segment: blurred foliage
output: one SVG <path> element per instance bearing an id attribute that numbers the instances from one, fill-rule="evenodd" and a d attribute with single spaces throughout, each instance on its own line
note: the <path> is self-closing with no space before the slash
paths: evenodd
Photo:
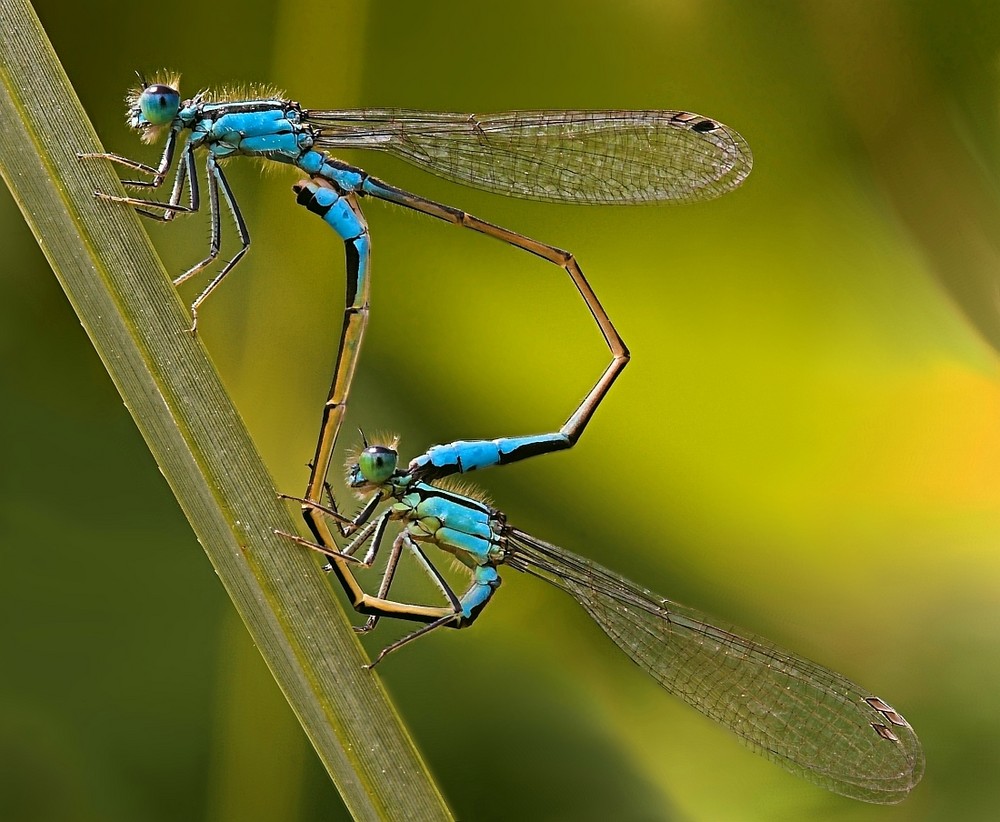
<path id="1" fill-rule="evenodd" d="M 380 669 L 461 819 L 989 819 L 1000 802 L 1000 584 L 1000 387 L 997 360 L 1000 9 L 987 2 L 729 4 L 720 2 L 530 3 L 246 3 L 222 16 L 187 0 L 159 9 L 95 2 L 85 22 L 51 0 L 39 0 L 37 11 L 109 150 L 155 159 L 123 125 L 122 95 L 134 69 L 179 68 L 185 92 L 225 83 L 271 82 L 311 107 L 372 105 L 483 111 L 522 107 L 684 107 L 725 121 L 751 141 L 757 164 L 744 189 L 716 202 L 680 208 L 592 209 L 521 203 L 455 187 L 378 156 L 346 158 L 393 182 L 574 251 L 635 356 L 576 450 L 476 478 L 515 522 L 681 600 L 760 632 L 864 683 L 903 711 L 920 733 L 929 760 L 924 781 L 901 807 L 876 809 L 826 794 L 773 768 L 645 681 L 568 601 L 508 571 L 500 597 L 472 631 L 431 637 L 391 658 Z M 5 413 L 0 532 L 8 561 L 0 586 L 6 678 L 0 697 L 0 815 L 3 819 L 335 819 L 342 806 L 256 654 L 7 194 L 0 196 L 2 385 Z M 579 299 L 552 268 L 468 233 L 375 205 L 367 208 L 375 245 L 374 311 L 348 427 L 400 430 L 407 457 L 433 442 L 540 430 L 560 424 L 603 367 L 606 355 Z M 204 309 L 200 330 L 281 489 L 303 487 L 342 312 L 342 249 L 326 227 L 299 214 L 287 189 L 293 178 L 233 162 L 229 175 L 255 237 L 251 255 Z M 207 226 L 197 218 L 149 229 L 171 270 L 180 271 L 203 253 Z M 368 640 L 375 649 L 394 635 L 390 627 Z"/>

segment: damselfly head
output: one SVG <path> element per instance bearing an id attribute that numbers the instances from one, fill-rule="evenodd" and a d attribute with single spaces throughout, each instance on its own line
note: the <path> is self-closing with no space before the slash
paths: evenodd
<path id="1" fill-rule="evenodd" d="M 142 140 L 147 143 L 156 142 L 164 131 L 170 127 L 180 108 L 181 102 L 179 90 L 180 75 L 175 73 L 159 72 L 150 82 L 137 72 L 141 85 L 130 90 L 126 97 L 128 107 L 127 120 L 129 127 L 140 132 Z"/>
<path id="2" fill-rule="evenodd" d="M 367 489 L 383 485 L 395 475 L 398 464 L 398 436 L 375 436 L 371 445 L 362 431 L 363 449 L 348 455 L 348 474 L 347 481 L 349 486 L 356 489 Z"/>

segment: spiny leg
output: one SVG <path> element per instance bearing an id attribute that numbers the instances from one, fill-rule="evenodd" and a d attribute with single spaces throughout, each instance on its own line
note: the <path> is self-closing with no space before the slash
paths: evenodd
<path id="1" fill-rule="evenodd" d="M 123 185 L 131 187 L 145 187 L 158 188 L 163 182 L 170 169 L 179 133 L 177 130 L 172 130 L 169 135 L 159 164 L 156 168 L 120 155 L 109 153 L 78 153 L 77 156 L 79 160 L 100 159 L 151 175 L 153 179 L 149 181 L 135 180 L 122 180 Z"/>
<path id="2" fill-rule="evenodd" d="M 383 513 L 380 517 L 361 528 L 347 546 L 343 548 L 326 546 L 300 536 L 276 529 L 274 533 L 323 555 L 330 561 L 322 570 L 329 572 L 333 570 L 332 563 L 336 561 L 348 562 L 367 568 L 373 564 L 382 542 L 389 519 L 388 513 Z M 354 555 L 365 543 L 370 543 L 370 548 L 361 560 Z M 285 495 L 278 495 L 285 499 L 296 500 L 308 505 L 310 501 Z M 321 512 L 332 515 L 331 510 L 320 507 Z"/>
<path id="3" fill-rule="evenodd" d="M 176 287 L 200 272 L 217 258 L 221 247 L 221 220 L 219 194 L 220 187 L 234 220 L 242 246 L 191 304 L 192 324 L 189 331 L 196 332 L 198 308 L 247 252 L 250 244 L 250 236 L 246 223 L 230 186 L 214 154 L 208 152 L 206 166 L 209 189 L 210 221 L 211 231 L 209 253 L 205 258 L 172 281 Z M 164 201 L 94 192 L 98 199 L 132 206 L 142 216 L 162 222 L 171 222 L 177 215 L 197 212 L 200 208 L 200 194 L 192 144 L 189 140 L 182 150 L 170 198 Z M 114 154 L 80 154 L 79 159 L 104 159 L 154 175 L 153 181 L 121 181 L 127 186 L 160 187 L 171 165 L 177 133 L 172 132 L 159 167 L 155 168 Z M 186 186 L 189 193 L 189 205 L 180 204 Z"/>
<path id="4" fill-rule="evenodd" d="M 170 222 L 177 216 L 198 211 L 200 207 L 200 194 L 194 155 L 189 142 L 183 149 L 174 183 L 168 203 L 164 205 L 150 201 L 151 207 L 159 209 L 164 213 L 158 213 L 143 207 L 135 207 L 138 214 L 162 222 Z M 188 186 L 189 196 L 188 206 L 180 206 L 186 182 Z M 97 193 L 100 199 L 116 201 L 113 197 Z"/>
<path id="5" fill-rule="evenodd" d="M 192 146 L 189 140 L 182 150 L 171 194 L 166 202 L 144 198 L 112 195 L 102 192 L 94 192 L 94 196 L 99 199 L 133 206 L 139 214 L 163 222 L 169 222 L 179 214 L 193 213 L 199 210 L 200 202 L 197 177 Z M 159 168 L 155 169 L 115 155 L 93 154 L 79 155 L 81 159 L 103 158 L 155 174 L 154 180 L 150 182 L 123 180 L 122 185 L 130 187 L 160 187 L 170 166 L 163 164 L 172 160 L 174 139 L 170 139 Z M 185 206 L 180 204 L 186 184 L 189 190 L 189 204 Z"/>
<path id="6" fill-rule="evenodd" d="M 365 667 L 371 669 L 390 653 L 408 643 L 440 627 L 452 624 L 458 625 L 462 615 L 462 602 L 428 558 L 417 543 L 404 531 L 394 541 L 391 570 L 388 566 L 378 593 L 379 599 L 384 602 L 392 602 L 387 597 L 400 555 L 401 549 L 404 545 L 416 556 L 421 565 L 436 583 L 449 602 L 450 612 L 446 613 L 429 623 L 383 648 L 375 659 Z M 386 609 L 383 613 L 373 614 L 359 632 L 366 632 L 374 628 L 382 616 L 396 616 L 391 609 Z"/>
<path id="7" fill-rule="evenodd" d="M 393 542 L 392 548 L 388 557 L 385 569 L 376 595 L 379 600 L 387 601 L 389 591 L 397 569 L 400 556 L 401 558 L 405 534 L 400 534 Z M 379 614 L 370 614 L 364 625 L 355 627 L 355 631 L 359 633 L 367 633 L 374 629 L 381 618 Z"/>
<path id="8" fill-rule="evenodd" d="M 354 541 L 342 552 L 293 534 L 276 529 L 275 533 L 327 557 L 331 562 L 323 569 L 333 572 L 340 580 L 351 599 L 352 607 L 360 613 L 375 617 L 383 616 L 426 623 L 435 623 L 445 617 L 445 623 L 461 616 L 462 603 L 454 594 L 436 569 L 404 531 L 394 540 L 377 596 L 368 595 L 360 586 L 350 568 L 350 564 L 369 566 L 373 563 L 384 537 L 391 514 L 387 511 L 360 530 Z M 404 545 L 410 547 L 444 593 L 450 604 L 446 606 L 432 606 L 401 602 L 386 598 L 398 564 L 401 549 Z M 372 546 L 362 561 L 348 554 L 356 550 L 371 538 Z M 366 632 L 378 622 L 370 619 L 365 625 L 355 628 L 360 632 Z M 316 505 L 320 513 L 331 514 L 330 509 Z"/>
<path id="9" fill-rule="evenodd" d="M 408 547 L 423 569 L 440 590 L 453 612 L 452 616 L 456 619 L 462 614 L 462 602 L 435 566 L 429 559 L 414 539 L 404 530 L 394 541 L 393 550 L 382 579 L 377 596 L 379 600 L 387 601 L 389 591 L 401 554 L 402 547 Z M 373 614 L 359 632 L 367 632 L 375 627 L 382 615 L 393 616 L 390 612 L 385 614 Z M 407 639 L 405 638 L 394 647 L 404 644 Z M 384 650 L 379 659 L 389 651 Z M 423 630 L 415 633 L 420 634 L 427 632 Z"/>
<path id="10" fill-rule="evenodd" d="M 383 648 L 372 662 L 364 666 L 367 669 L 371 670 L 384 659 L 387 655 L 414 640 L 429 633 L 438 628 L 447 626 L 456 619 L 457 614 L 449 613 L 427 624 Z M 393 614 L 386 614 L 390 616 Z"/>
<path id="11" fill-rule="evenodd" d="M 339 514 L 334 494 L 328 481 L 324 481 L 323 485 L 329 504 L 328 513 L 334 515 L 333 520 L 337 525 L 341 535 L 345 538 L 350 537 L 352 533 L 372 515 L 382 500 L 384 495 L 379 491 L 372 494 L 365 502 L 354 518 L 346 518 Z M 299 499 L 302 503 L 307 501 Z"/>
<path id="12" fill-rule="evenodd" d="M 210 251 L 207 257 L 174 280 L 175 287 L 199 272 L 217 258 L 220 249 L 221 237 L 219 190 L 220 186 L 235 223 L 242 247 L 223 267 L 193 302 L 190 307 L 192 318 L 191 333 L 196 330 L 198 308 L 246 253 L 250 246 L 250 236 L 246 223 L 235 199 L 231 188 L 218 163 L 210 153 L 207 164 L 210 197 L 211 227 Z M 192 184 L 192 192 L 197 188 Z"/>

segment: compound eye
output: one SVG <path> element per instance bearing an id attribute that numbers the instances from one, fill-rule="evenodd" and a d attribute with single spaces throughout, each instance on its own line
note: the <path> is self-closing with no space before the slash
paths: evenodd
<path id="1" fill-rule="evenodd" d="M 396 470 L 399 456 L 395 450 L 384 446 L 370 446 L 361 453 L 358 460 L 358 469 L 364 480 L 373 485 L 382 485 L 390 479 Z"/>
<path id="2" fill-rule="evenodd" d="M 157 84 L 148 86 L 141 92 L 138 102 L 138 107 L 143 118 L 152 126 L 159 126 L 168 124 L 175 118 L 180 106 L 180 96 L 177 90 L 167 85 Z"/>

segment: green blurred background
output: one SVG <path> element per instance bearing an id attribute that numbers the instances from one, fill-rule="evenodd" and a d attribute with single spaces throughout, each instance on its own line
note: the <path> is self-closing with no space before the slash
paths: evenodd
<path id="1" fill-rule="evenodd" d="M 462 820 L 989 819 L 1000 805 L 1000 477 L 998 117 L 1000 6 L 985 2 L 737 3 L 653 2 L 240 3 L 216 9 L 188 0 L 160 6 L 94 1 L 83 20 L 55 0 L 38 0 L 36 8 L 108 150 L 155 161 L 124 126 L 122 97 L 135 69 L 178 68 L 185 94 L 210 85 L 267 81 L 310 107 L 395 106 L 479 112 L 509 108 L 686 108 L 723 120 L 749 139 L 757 163 L 745 187 L 721 200 L 682 208 L 588 208 L 516 202 L 443 183 L 381 156 L 347 156 L 385 179 L 574 251 L 634 353 L 634 360 L 574 451 L 475 477 L 516 523 L 676 598 L 765 635 L 860 681 L 901 709 L 927 749 L 927 776 L 903 806 L 878 809 L 830 795 L 770 765 L 648 682 L 560 593 L 508 571 L 501 595 L 472 631 L 435 635 L 389 659 L 379 670 Z M 0 525 L 6 565 L 0 579 L 4 670 L 0 692 L 0 818 L 15 820 L 300 820 L 345 818 L 344 808 L 257 655 L 6 190 L 0 193 L 4 275 L 0 281 L 0 376 L 5 420 Z M 407 458 L 435 441 L 540 431 L 561 424 L 608 359 L 581 301 L 559 271 L 475 235 L 373 203 L 366 208 L 375 244 L 373 315 L 347 427 L 398 430 Z M 256 241 L 250 256 L 203 310 L 200 331 L 281 490 L 303 488 L 343 307 L 342 247 L 326 227 L 294 206 L 287 175 L 236 162 L 228 171 Z M 205 219 L 149 228 L 170 272 L 180 272 L 204 253 Z M 394 634 L 390 628 L 366 642 L 374 649 Z M 203 283 L 181 289 L 188 303 Z"/>

